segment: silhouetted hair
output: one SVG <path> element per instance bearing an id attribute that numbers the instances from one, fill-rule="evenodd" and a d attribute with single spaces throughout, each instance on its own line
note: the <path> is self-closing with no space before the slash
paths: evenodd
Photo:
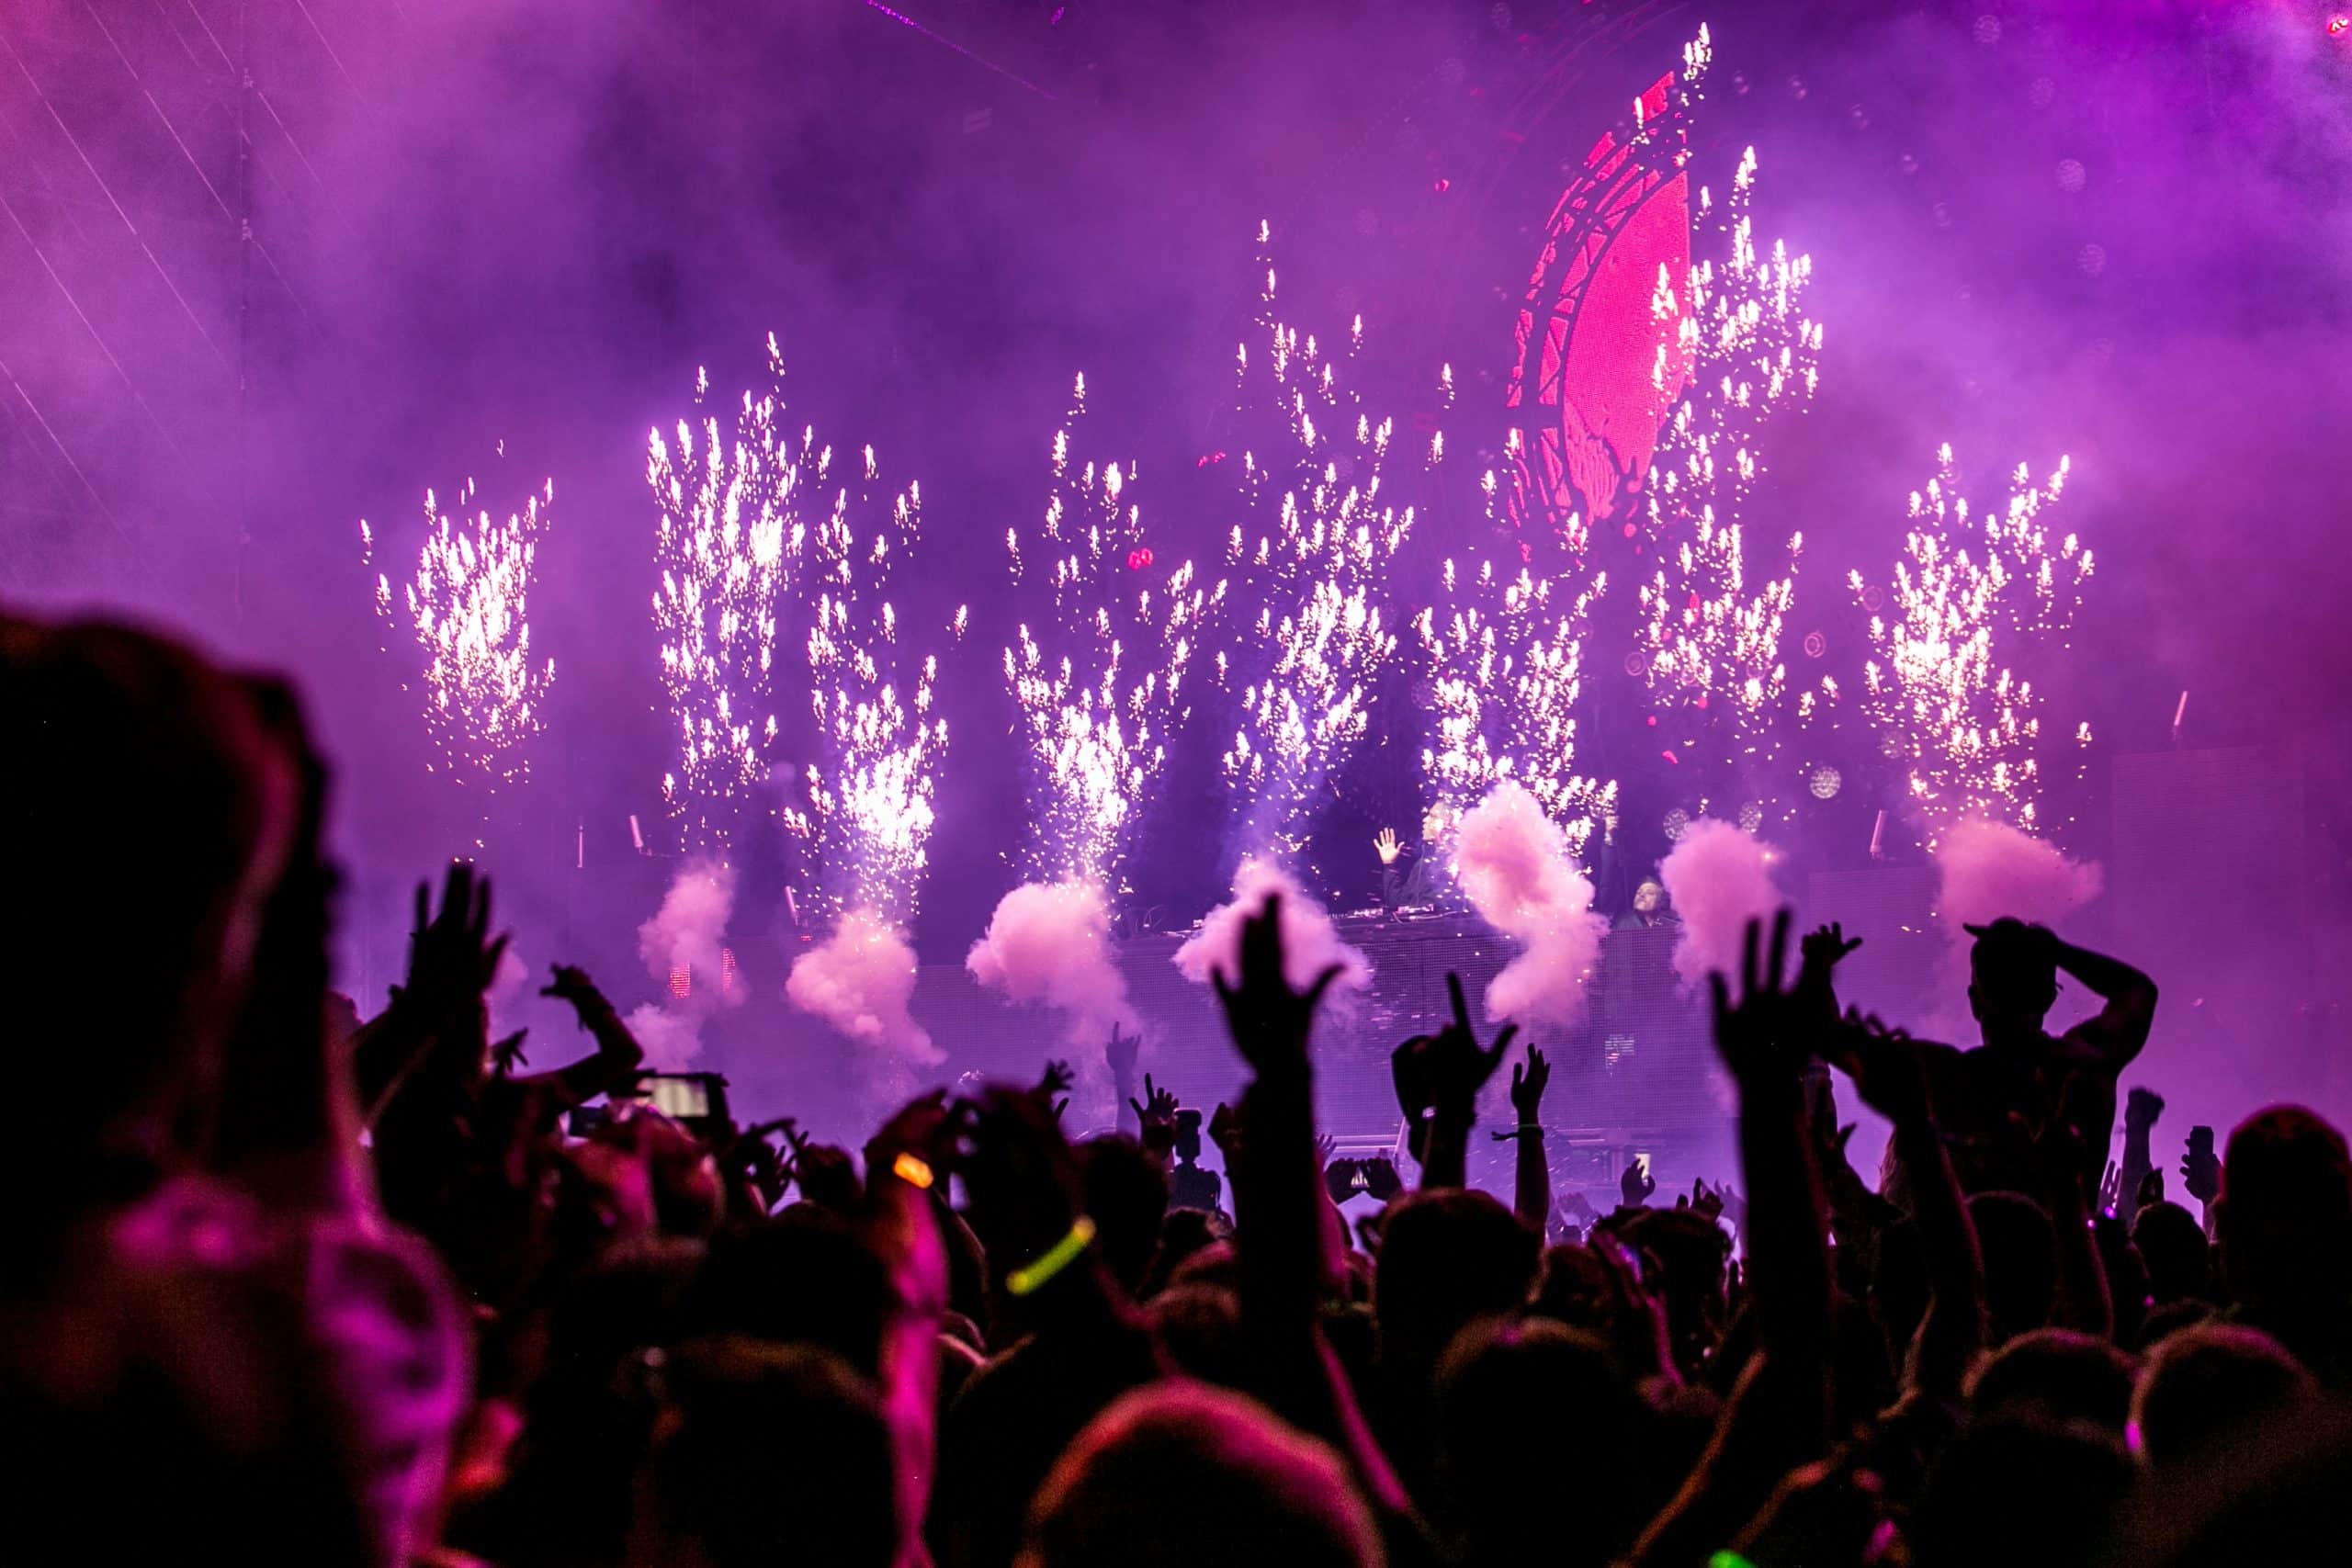
<path id="1" fill-rule="evenodd" d="M 1120 1398 L 1093 1420 L 1064 1453 L 1034 1499 L 1020 1568 L 1373 1568 L 1385 1559 L 1374 1520 L 1336 1453 L 1240 1395 L 1182 1381 L 1156 1383 Z"/>
<path id="2" fill-rule="evenodd" d="M 2316 1386 L 2309 1372 L 2269 1336 L 2242 1325 L 2208 1322 L 2178 1331 L 2152 1351 L 2135 1393 L 2131 1416 L 2135 1450 L 2152 1467 L 2165 1468 L 2209 1457 L 2301 1407 L 2314 1396 Z"/>
<path id="3" fill-rule="evenodd" d="M 808 1347 L 772 1345 L 738 1337 L 693 1343 L 663 1358 L 654 1373 L 663 1413 L 645 1468 L 654 1519 L 666 1543 L 691 1542 L 709 1568 L 762 1568 L 780 1561 L 888 1568 L 897 1551 L 895 1456 L 890 1432 L 873 1390 L 838 1358 Z"/>

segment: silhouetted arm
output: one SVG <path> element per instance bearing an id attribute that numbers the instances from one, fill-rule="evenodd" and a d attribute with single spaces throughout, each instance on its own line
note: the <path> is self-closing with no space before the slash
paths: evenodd
<path id="1" fill-rule="evenodd" d="M 2163 1099 L 2143 1086 L 2131 1089 L 2124 1107 L 2125 1140 L 2118 1183 L 2120 1216 L 2128 1225 L 2137 1212 L 2141 1189 L 2155 1168 L 2151 1144 L 2152 1131 L 2164 1108 Z"/>
<path id="2" fill-rule="evenodd" d="M 1517 1032 L 1517 1025 L 1505 1025 L 1489 1048 L 1481 1048 L 1476 1040 L 1459 976 L 1448 974 L 1452 1021 L 1436 1035 L 1408 1039 L 1391 1057 L 1401 1108 L 1422 1141 L 1418 1153 L 1422 1168 L 1420 1190 L 1466 1188 L 1466 1168 L 1469 1140 L 1476 1121 L 1476 1095 L 1498 1067 Z"/>
<path id="3" fill-rule="evenodd" d="M 879 1366 L 882 1405 L 893 1438 L 899 1536 L 898 1568 L 927 1568 L 923 1532 L 936 1461 L 940 1321 L 948 1303 L 948 1258 L 936 1224 L 931 1192 L 951 1145 L 944 1095 L 935 1091 L 916 1100 L 893 1118 L 868 1145 L 865 1228 L 886 1267 L 894 1298 L 883 1335 Z"/>
<path id="4" fill-rule="evenodd" d="M 1801 1077 L 1814 1043 L 1800 998 L 1782 986 L 1788 919 L 1785 909 L 1775 919 L 1768 957 L 1759 964 L 1759 926 L 1751 921 L 1746 939 L 1740 998 L 1735 1007 L 1722 975 L 1712 976 L 1717 1048 L 1738 1087 L 1741 1148 L 1748 1189 L 1748 1274 L 1760 1348 L 1740 1378 L 1703 1460 L 1676 1497 L 1645 1530 L 1631 1560 L 1658 1565 L 1701 1561 L 1754 1516 L 1789 1470 L 1819 1457 L 1827 1446 L 1831 1289 L 1825 1220 L 1804 1127 Z"/>
<path id="5" fill-rule="evenodd" d="M 1337 1446 L 1394 1539 L 1409 1537 L 1410 1505 L 1357 1406 L 1352 1391 L 1319 1331 L 1318 1307 L 1339 1279 L 1338 1230 L 1325 1222 L 1330 1209 L 1322 1186 L 1313 1123 L 1312 1069 L 1307 1045 L 1315 1009 L 1340 968 L 1329 967 L 1303 992 L 1293 990 L 1284 976 L 1276 896 L 1244 928 L 1239 977 L 1229 987 L 1221 973 L 1215 976 L 1235 1043 L 1254 1073 L 1240 1109 L 1242 1134 L 1231 1176 L 1238 1202 L 1245 1193 L 1249 1224 L 1237 1236 L 1244 1332 L 1254 1347 L 1261 1396 L 1293 1423 Z"/>
<path id="6" fill-rule="evenodd" d="M 2072 1328 L 2104 1338 L 2113 1333 L 2113 1307 L 2107 1277 L 2091 1226 L 2090 1205 L 2084 1190 L 2084 1161 L 2079 1136 L 2064 1118 L 2063 1107 L 2057 1123 L 2046 1132 L 2042 1150 L 2043 1183 L 2041 1196 L 2049 1214 L 2056 1244 L 2056 1297 L 2053 1309 L 2054 1325 Z"/>
<path id="7" fill-rule="evenodd" d="M 582 1105 L 598 1097 L 626 1091 L 636 1085 L 643 1060 L 642 1048 L 610 1003 L 582 970 L 571 965 L 554 965 L 553 981 L 541 994 L 568 1002 L 598 1047 L 595 1054 L 562 1067 L 515 1080 L 518 1086 L 540 1090 L 558 1110 Z"/>
<path id="8" fill-rule="evenodd" d="M 1538 1119 L 1549 1076 L 1548 1063 L 1541 1051 L 1531 1046 L 1525 1065 L 1513 1066 L 1510 1099 L 1517 1113 L 1514 1212 L 1519 1220 L 1541 1236 L 1546 1234 L 1551 1202 L 1551 1191 L 1544 1134 Z"/>
<path id="9" fill-rule="evenodd" d="M 1947 1402 L 1957 1402 L 1967 1369 L 1984 1342 L 1984 1274 L 1980 1245 L 1934 1116 L 1920 1045 L 1905 1038 L 1886 1034 L 1854 1019 L 1840 1027 L 1841 1056 L 1864 1100 L 1892 1122 L 1896 1152 L 1909 1179 L 1914 1213 L 1932 1294 L 1927 1315 L 1916 1334 L 1905 1371 L 1910 1387 Z"/>
<path id="10" fill-rule="evenodd" d="M 2098 1014 L 2070 1030 L 2066 1038 L 2090 1049 L 2110 1073 L 2119 1073 L 2139 1055 L 2150 1035 L 2158 993 L 2154 980 L 2132 965 L 2049 935 L 2056 967 L 2101 998 L 2105 1004 Z"/>

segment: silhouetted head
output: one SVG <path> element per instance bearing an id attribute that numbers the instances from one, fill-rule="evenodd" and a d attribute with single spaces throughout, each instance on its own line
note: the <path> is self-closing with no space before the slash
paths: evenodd
<path id="1" fill-rule="evenodd" d="M 886 1269 L 851 1220 L 814 1203 L 791 1204 L 764 1223 L 714 1237 L 690 1303 L 692 1323 L 698 1334 L 746 1336 L 775 1342 L 808 1344 L 831 1350 L 865 1377 L 876 1375 L 884 1325 L 896 1302 Z"/>
<path id="2" fill-rule="evenodd" d="M 143 632 L 88 621 L 52 627 L 0 616 L 0 818 L 13 824 L 8 867 L 24 923 L 17 939 L 0 945 L 0 979 L 12 1016 L 11 1088 L 19 1103 L 40 1108 L 10 1133 L 11 1157 L 86 1162 L 102 1147 L 167 1164 L 176 1152 L 174 1125 L 202 1127 L 217 1084 L 220 1054 L 245 991 L 266 903 L 290 849 L 300 763 L 274 735 L 248 686 L 178 644 Z M 51 1174 L 45 1203 L 96 1195 L 87 1176 Z"/>
<path id="3" fill-rule="evenodd" d="M 2049 947 L 2022 922 L 2006 916 L 1983 930 L 1972 946 L 1969 996 L 1972 1010 L 1989 1039 L 2001 1034 L 2040 1030 L 2057 996 L 2056 971 Z"/>
<path id="4" fill-rule="evenodd" d="M 2206 1322 L 2171 1335 L 2151 1352 L 2132 1404 L 2131 1430 L 2134 1450 L 2150 1468 L 2161 1471 L 2199 1462 L 2304 1407 L 2316 1397 L 2316 1385 L 2308 1371 L 2272 1337 L 2243 1325 Z"/>
<path id="5" fill-rule="evenodd" d="M 1019 1568 L 1192 1568 L 1205 1563 L 1294 1568 L 1375 1568 L 1384 1552 L 1374 1520 L 1336 1453 L 1243 1396 L 1182 1380 L 1152 1384 L 1125 1395 L 1099 1415 L 1064 1452 L 1033 1501 Z"/>
<path id="6" fill-rule="evenodd" d="M 1148 1310 L 1156 1337 L 1181 1371 L 1206 1382 L 1238 1387 L 1249 1374 L 1238 1303 L 1232 1290 L 1217 1285 L 1193 1283 L 1167 1289 L 1150 1301 Z"/>
<path id="7" fill-rule="evenodd" d="M 1519 1309 L 1528 1297 L 1538 1258 L 1539 1239 L 1492 1196 L 1474 1190 L 1447 1190 L 1412 1193 L 1398 1199 L 1386 1212 L 1375 1274 L 1374 1304 L 1382 1334 L 1384 1358 L 1402 1370 L 1426 1374 L 1459 1329 L 1480 1316 Z"/>
<path id="8" fill-rule="evenodd" d="M 2210 1246 L 2199 1221 L 2182 1205 L 2166 1201 L 2144 1206 L 2133 1220 L 2132 1237 L 2147 1269 L 2151 1298 L 2159 1305 L 2184 1300 L 2210 1300 L 2212 1286 Z"/>
<path id="9" fill-rule="evenodd" d="M 641 1563 L 689 1562 L 707 1568 L 754 1568 L 782 1560 L 886 1568 L 897 1552 L 895 1454 L 888 1427 L 873 1389 L 836 1358 L 816 1348 L 732 1338 L 692 1343 L 662 1358 L 650 1374 L 660 1410 L 639 1480 L 641 1506 L 631 1533 L 629 1559 Z"/>
<path id="10" fill-rule="evenodd" d="M 1165 1211 L 1159 1229 L 1158 1248 L 1138 1296 L 1146 1300 L 1166 1287 L 1172 1275 L 1192 1255 L 1230 1235 L 1230 1226 L 1222 1216 L 1204 1210 L 1171 1206 Z"/>
<path id="11" fill-rule="evenodd" d="M 1169 1204 L 1168 1177 L 1134 1139 L 1119 1134 L 1107 1134 L 1086 1140 L 1073 1151 L 1084 1195 L 1085 1210 L 1098 1226 L 1098 1242 L 1105 1262 L 1122 1288 L 1132 1296 L 1140 1291 L 1159 1245 L 1161 1224 Z"/>
<path id="12" fill-rule="evenodd" d="M 1476 1322 L 1456 1337 L 1439 1366 L 1435 1406 L 1441 1528 L 1464 1561 L 1488 1564 L 1551 1559 L 1606 1562 L 1621 1554 L 1642 1520 L 1635 1494 L 1644 1407 L 1631 1381 L 1602 1338 L 1545 1319 L 1493 1317 Z M 1555 1487 L 1564 1476 L 1574 1476 L 1582 1499 L 1574 1530 L 1562 1530 Z"/>
<path id="13" fill-rule="evenodd" d="M 1731 1253 L 1731 1236 L 1713 1220 L 1689 1207 L 1640 1210 L 1626 1219 L 1620 1234 L 1645 1259 L 1645 1279 L 1666 1305 L 1678 1359 L 1694 1367 L 1719 1332 L 1726 1312 L 1727 1267 Z"/>
<path id="14" fill-rule="evenodd" d="M 2352 1291 L 2352 1164 L 2343 1134 L 2318 1115 L 2301 1107 L 2278 1106 L 2256 1113 L 2231 1133 L 2224 1158 L 2218 1224 L 2220 1251 L 2226 1281 L 2235 1297 L 2263 1318 L 2341 1314 Z"/>
<path id="15" fill-rule="evenodd" d="M 2043 1328 L 2011 1338 L 1978 1367 L 1968 1386 L 1967 1407 L 1971 1420 L 2021 1416 L 2088 1423 L 2120 1439 L 2124 1435 L 2138 1369 L 2133 1358 L 2105 1340 L 2067 1329 Z"/>
<path id="16" fill-rule="evenodd" d="M 2103 1561 L 2133 1483 L 2133 1468 L 2120 1440 L 2086 1423 L 2010 1416 L 1968 1423 L 1934 1468 L 1905 1531 L 1917 1568 L 2066 1568 Z"/>
<path id="17" fill-rule="evenodd" d="M 1589 1247 L 1580 1243 L 1565 1243 L 1547 1247 L 1541 1256 L 1539 1279 L 1530 1310 L 1564 1325 L 1606 1337 L 1613 1331 L 1619 1295 L 1611 1271 Z"/>

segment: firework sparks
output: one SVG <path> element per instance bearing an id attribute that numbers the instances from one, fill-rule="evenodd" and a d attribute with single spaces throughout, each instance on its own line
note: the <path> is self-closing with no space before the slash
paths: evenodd
<path id="1" fill-rule="evenodd" d="M 1221 681 L 1241 681 L 1241 719 L 1221 761 L 1238 809 L 1246 810 L 1248 847 L 1295 855 L 1324 779 L 1369 728 L 1370 681 L 1397 645 L 1381 593 L 1387 568 L 1414 524 L 1412 507 L 1396 508 L 1383 497 L 1383 471 L 1396 436 L 1393 420 L 1373 421 L 1317 341 L 1276 319 L 1274 269 L 1263 253 L 1270 232 L 1262 223 L 1259 234 L 1265 274 L 1257 321 L 1258 353 L 1241 344 L 1236 367 L 1242 404 L 1282 421 L 1266 456 L 1244 452 L 1238 497 L 1250 521 L 1232 526 L 1227 549 L 1238 602 L 1257 607 L 1216 664 Z M 1361 316 L 1351 327 L 1348 358 L 1362 346 Z M 1428 462 L 1442 460 L 1442 435 L 1429 443 Z"/>
<path id="2" fill-rule="evenodd" d="M 785 825 L 804 845 L 827 911 L 838 919 L 854 914 L 899 926 L 912 919 L 934 820 L 935 771 L 949 741 L 946 722 L 933 712 L 938 657 L 901 651 L 899 617 L 888 596 L 890 577 L 920 536 L 921 494 L 917 482 L 882 501 L 874 450 L 867 446 L 854 485 L 838 486 L 828 514 L 786 548 L 802 560 L 803 592 L 813 596 L 806 643 L 811 707 L 822 755 L 800 771 L 806 804 L 784 809 Z"/>
<path id="3" fill-rule="evenodd" d="M 674 767 L 664 776 L 664 796 L 689 848 L 724 850 L 744 800 L 765 780 L 778 730 L 773 703 L 780 603 L 807 532 L 797 513 L 804 488 L 827 479 L 831 457 L 805 427 L 796 438 L 782 427 L 783 401 L 774 385 L 765 395 L 742 394 L 730 443 L 716 416 L 677 423 L 673 442 L 657 427 L 649 436 L 647 476 L 659 513 L 655 552 L 662 575 L 650 604 L 660 646 L 661 675 L 674 726 Z M 784 367 L 773 335 L 768 342 L 773 381 L 780 386 Z M 707 394 L 707 374 L 697 374 L 697 404 Z"/>
<path id="4" fill-rule="evenodd" d="M 1720 259 L 1693 260 L 1679 290 L 1662 265 L 1651 305 L 1657 321 L 1674 322 L 1672 340 L 1658 344 L 1651 380 L 1660 390 L 1687 381 L 1690 391 L 1676 403 L 1658 437 L 1644 508 L 1653 537 L 1666 537 L 1709 512 L 1731 524 L 1765 468 L 1759 436 L 1767 420 L 1784 405 L 1809 402 L 1816 389 L 1824 328 L 1803 314 L 1813 267 L 1809 255 L 1791 255 L 1783 241 L 1775 240 L 1768 253 L 1758 249 L 1750 209 L 1759 165 L 1751 146 L 1736 168 L 1730 194 L 1718 209 L 1711 190 L 1701 187 L 1693 228 L 1713 222 L 1725 251 Z"/>
<path id="5" fill-rule="evenodd" d="M 1595 824 L 1615 812 L 1616 784 L 1576 773 L 1577 705 L 1582 691 L 1582 657 L 1594 602 L 1606 591 L 1606 574 L 1597 574 L 1585 591 L 1572 594 L 1565 583 L 1521 569 L 1514 577 L 1498 572 L 1490 561 L 1468 567 L 1448 559 L 1442 576 L 1446 607 L 1425 609 L 1414 623 L 1430 666 L 1435 736 L 1422 752 L 1423 773 L 1440 825 L 1454 824 L 1498 784 L 1515 781 L 1562 828 L 1569 852 L 1580 853 Z"/>
<path id="6" fill-rule="evenodd" d="M 424 693 L 424 718 L 444 773 L 491 789 L 527 782 L 530 761 L 524 743 L 541 730 L 544 701 L 554 679 L 554 661 L 536 660 L 531 652 L 528 601 L 538 545 L 552 518 L 553 487 L 550 479 L 502 522 L 477 503 L 477 482 L 469 477 L 448 512 L 429 490 L 424 498 L 425 536 L 413 576 L 396 597 L 388 574 L 378 574 L 374 599 L 380 620 L 407 626 L 424 657 L 416 684 L 403 683 Z M 364 563 L 372 565 L 374 533 L 365 519 L 360 524 Z"/>
<path id="7" fill-rule="evenodd" d="M 1709 190 L 1700 190 L 1693 226 L 1713 225 L 1724 246 L 1722 257 L 1693 261 L 1679 290 L 1661 266 L 1652 310 L 1675 330 L 1658 347 L 1652 382 L 1662 390 L 1689 382 L 1660 433 L 1643 502 L 1647 536 L 1659 553 L 1660 563 L 1639 591 L 1639 659 L 1651 689 L 1719 739 L 1714 750 L 1758 792 L 1770 795 L 1789 680 L 1781 640 L 1792 599 L 1803 537 L 1792 535 L 1779 573 L 1757 572 L 1741 512 L 1765 468 L 1762 429 L 1776 410 L 1809 400 L 1815 389 L 1823 328 L 1802 312 L 1812 265 L 1778 241 L 1759 251 L 1749 209 L 1757 179 L 1758 158 L 1749 147 L 1736 166 L 1729 197 L 1718 207 Z"/>
<path id="8" fill-rule="evenodd" d="M 1645 672 L 1653 688 L 1680 691 L 1692 708 L 1711 714 L 1719 708 L 1736 757 L 1770 762 L 1778 750 L 1773 723 L 1786 696 L 1789 674 L 1780 649 L 1786 617 L 1793 602 L 1795 565 L 1803 547 L 1802 536 L 1792 536 L 1787 547 L 1788 570 L 1748 590 L 1744 530 L 1736 523 L 1718 523 L 1711 510 L 1702 510 L 1693 533 L 1640 591 Z"/>
<path id="9" fill-rule="evenodd" d="M 2095 561 L 2074 534 L 2052 535 L 2045 517 L 2060 500 L 2070 466 L 2064 457 L 2047 481 L 2037 486 L 2022 463 L 2011 476 L 2011 493 L 2005 508 L 1974 513 L 1958 490 L 1951 448 L 1939 449 L 1938 475 L 1910 499 L 1910 525 L 1891 592 L 1892 621 L 1873 614 L 1868 628 L 1875 655 L 1865 665 L 1861 700 L 1887 750 L 1906 771 L 1908 793 L 1928 825 L 1930 843 L 1966 816 L 2009 821 L 2030 831 L 2039 829 L 2041 695 L 2011 665 L 2018 648 L 1996 653 L 1996 644 L 2069 628 Z M 1858 570 L 1849 580 L 1859 599 L 1868 591 Z M 2088 743 L 2087 724 L 2073 732 L 2077 746 Z"/>
<path id="10" fill-rule="evenodd" d="M 1024 621 L 1003 656 L 1004 677 L 1017 705 L 1030 758 L 1033 833 L 1023 854 L 1024 870 L 1033 880 L 1113 884 L 1138 807 L 1164 770 L 1166 731 L 1190 711 L 1185 679 L 1211 600 L 1190 562 L 1161 569 L 1145 537 L 1133 463 L 1074 459 L 1071 434 L 1085 416 L 1085 382 L 1080 376 L 1068 422 L 1052 441 L 1053 484 L 1041 525 L 1029 542 L 1042 561 L 1026 560 L 1019 529 L 1006 530 L 1012 581 L 1049 587 L 1052 605 L 1039 614 L 1040 630 Z"/>

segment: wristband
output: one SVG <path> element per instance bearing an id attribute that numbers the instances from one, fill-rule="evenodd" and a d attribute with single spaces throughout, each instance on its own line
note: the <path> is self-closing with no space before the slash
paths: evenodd
<path id="1" fill-rule="evenodd" d="M 1080 1258 L 1095 1238 L 1096 1226 L 1090 1217 L 1081 1214 L 1075 1220 L 1068 1233 L 1041 1257 L 1024 1267 L 1012 1270 L 1007 1278 L 1007 1288 L 1013 1296 L 1026 1297 L 1044 1286 Z"/>
<path id="2" fill-rule="evenodd" d="M 910 1152 L 901 1152 L 896 1157 L 891 1168 L 894 1175 L 912 1186 L 922 1190 L 929 1190 L 934 1185 L 935 1177 L 931 1165 Z"/>
<path id="3" fill-rule="evenodd" d="M 1753 1562 L 1743 1555 L 1726 1549 L 1716 1551 L 1708 1559 L 1708 1568 L 1755 1568 Z"/>

